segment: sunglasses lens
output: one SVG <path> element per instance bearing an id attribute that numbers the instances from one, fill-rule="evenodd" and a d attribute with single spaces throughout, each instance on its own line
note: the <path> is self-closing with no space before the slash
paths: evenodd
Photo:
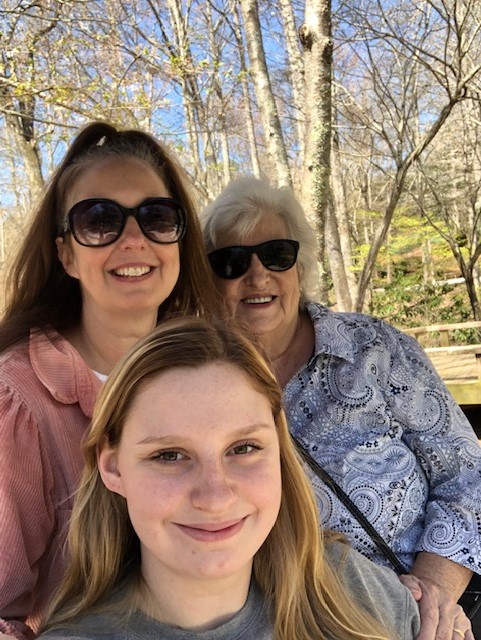
<path id="1" fill-rule="evenodd" d="M 214 273 L 219 277 L 225 279 L 235 279 L 241 277 L 246 273 L 250 266 L 252 252 L 257 255 L 265 268 L 274 271 L 285 271 L 293 267 L 296 262 L 299 245 L 298 241 L 280 239 L 268 241 L 254 246 L 234 246 L 222 248 L 214 251 L 209 254 L 209 259 Z"/>
<path id="2" fill-rule="evenodd" d="M 214 273 L 219 277 L 225 279 L 235 279 L 241 277 L 248 270 L 250 262 L 250 252 L 241 247 L 228 247 L 214 251 L 208 255 Z"/>
<path id="3" fill-rule="evenodd" d="M 265 243 L 260 247 L 258 248 L 257 253 L 261 261 L 266 268 L 272 271 L 284 271 L 290 269 L 296 262 L 298 249 L 295 243 L 285 240 L 273 240 Z"/>
<path id="4" fill-rule="evenodd" d="M 123 218 L 121 210 L 112 202 L 94 202 L 81 202 L 77 205 L 73 207 L 70 213 L 72 230 L 75 237 L 79 243 L 88 246 L 104 246 L 112 243 L 118 238 L 123 226 Z"/>
<path id="5" fill-rule="evenodd" d="M 93 199 L 82 201 L 73 206 L 69 213 L 69 225 L 76 240 L 84 246 L 96 247 L 110 245 L 119 238 L 123 230 L 128 215 L 134 215 L 144 235 L 151 241 L 164 244 L 175 243 L 181 239 L 186 228 L 183 210 L 174 201 L 167 198 L 152 198 L 138 208 L 128 209 L 122 207 L 114 201 L 103 199 L 97 200 Z"/>
<path id="6" fill-rule="evenodd" d="M 152 202 L 142 206 L 139 211 L 139 220 L 142 230 L 146 237 L 155 242 L 162 243 L 175 243 L 182 237 L 184 229 L 184 219 L 181 210 L 173 204 L 159 203 Z"/>

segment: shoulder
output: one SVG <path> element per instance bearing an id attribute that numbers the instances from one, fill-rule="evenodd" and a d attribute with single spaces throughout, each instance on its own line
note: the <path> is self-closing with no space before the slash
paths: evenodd
<path id="1" fill-rule="evenodd" d="M 341 583 L 347 586 L 351 594 L 362 607 L 389 627 L 398 630 L 402 639 L 414 638 L 420 629 L 420 620 L 418 606 L 408 589 L 401 583 L 395 573 L 388 568 L 377 565 L 352 548 L 340 542 L 333 542 L 326 545 L 326 554 L 331 564 L 340 574 Z"/>
<path id="2" fill-rule="evenodd" d="M 120 624 L 113 616 L 107 614 L 97 613 L 84 614 L 74 618 L 63 626 L 55 627 L 38 636 L 39 640 L 129 640 L 131 636 L 132 626 L 130 620 L 124 621 Z"/>
<path id="3" fill-rule="evenodd" d="M 266 602 L 258 585 L 253 581 L 249 590 L 248 598 L 243 608 L 231 618 L 206 634 L 202 632 L 183 630 L 177 627 L 173 627 L 152 618 L 137 609 L 129 613 L 119 612 L 118 605 L 121 600 L 118 593 L 111 597 L 108 602 L 115 605 L 104 612 L 86 613 L 74 618 L 65 626 L 52 629 L 39 636 L 39 640 L 131 640 L 135 638 L 161 640 L 174 637 L 180 640 L 207 638 L 222 640 L 230 638 L 254 638 L 258 640 L 272 640 L 272 626 L 268 618 Z"/>
<path id="4" fill-rule="evenodd" d="M 413 339 L 383 320 L 366 314 L 354 312 L 339 312 L 333 311 L 317 303 L 308 302 L 305 307 L 314 326 L 316 345 L 316 352 L 329 354 L 349 360 L 357 359 L 358 354 L 380 349 L 385 352 L 392 353 L 406 347 L 413 346 Z"/>
<path id="5" fill-rule="evenodd" d="M 387 567 L 379 566 L 348 545 L 341 542 L 334 541 L 326 545 L 326 551 L 332 565 L 336 567 L 353 588 L 367 586 L 371 589 L 375 589 L 379 586 L 386 591 L 394 596 L 404 595 L 409 592 L 398 579 L 395 573 Z"/>
<path id="6" fill-rule="evenodd" d="M 37 636 L 43 640 L 97 640 L 97 636 L 89 635 L 77 635 L 74 631 L 73 633 L 66 630 L 60 630 L 59 633 L 51 632 Z M 109 640 L 106 637 L 105 640 Z"/>
<path id="7" fill-rule="evenodd" d="M 398 337 L 404 335 L 401 331 L 382 319 L 368 314 L 357 312 L 341 312 L 332 310 L 318 303 L 312 302 L 306 303 L 306 309 L 316 327 L 325 327 L 331 329 L 335 328 L 349 330 L 366 331 L 390 335 Z"/>
<path id="8" fill-rule="evenodd" d="M 29 341 L 25 340 L 11 347 L 2 353 L 0 355 L 0 362 L 1 380 L 4 380 L 5 376 L 6 375 L 14 377 L 23 369 L 31 372 L 32 370 L 30 362 L 29 349 Z"/>
<path id="9" fill-rule="evenodd" d="M 0 384 L 4 394 L 14 395 L 18 401 L 32 407 L 37 406 L 37 410 L 43 414 L 42 407 L 50 407 L 54 404 L 73 405 L 79 403 L 85 416 L 91 417 L 94 402 L 101 383 L 95 375 L 88 367 L 74 347 L 61 335 L 53 329 L 40 330 L 36 329 L 31 332 L 28 342 L 22 343 L 9 350 L 0 356 Z"/>
<path id="10" fill-rule="evenodd" d="M 42 367 L 44 363 L 53 368 L 58 366 L 63 354 L 68 350 L 68 342 L 54 330 L 47 331 L 36 329 L 31 332 L 29 338 L 11 347 L 0 355 L 1 381 L 5 383 L 14 383 L 17 387 L 24 380 L 31 384 L 32 380 L 41 380 Z"/>
<path id="11" fill-rule="evenodd" d="M 29 346 L 28 341 L 15 345 L 0 355 L 0 414 L 2 418 L 2 426 L 8 421 L 7 416 L 23 410 L 29 413 L 28 409 L 31 405 L 32 399 L 42 394 L 43 387 L 33 369 L 29 354 Z"/>

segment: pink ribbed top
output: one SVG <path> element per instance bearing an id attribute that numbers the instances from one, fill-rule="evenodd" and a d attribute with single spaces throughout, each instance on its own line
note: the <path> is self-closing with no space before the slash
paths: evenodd
<path id="1" fill-rule="evenodd" d="M 73 347 L 55 330 L 32 332 L 29 342 L 18 346 L 0 356 L 0 631 L 14 635 L 21 639 L 33 637 L 41 612 L 59 581 L 64 565 L 64 543 L 72 502 L 72 497 L 82 466 L 80 443 L 91 416 L 96 395 L 101 384 Z"/>

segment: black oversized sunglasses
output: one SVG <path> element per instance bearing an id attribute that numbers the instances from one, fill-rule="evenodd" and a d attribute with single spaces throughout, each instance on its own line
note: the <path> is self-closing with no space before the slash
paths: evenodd
<path id="1" fill-rule="evenodd" d="M 244 275 L 250 267 L 252 254 L 256 254 L 265 268 L 276 272 L 285 271 L 293 267 L 296 262 L 299 246 L 298 241 L 287 239 L 275 239 L 252 246 L 232 246 L 220 248 L 209 253 L 209 258 L 212 269 L 217 276 L 224 279 L 235 279 Z"/>
<path id="2" fill-rule="evenodd" d="M 170 198 L 155 197 L 144 200 L 139 206 L 132 208 L 127 208 L 110 199 L 97 198 L 87 199 L 76 203 L 68 212 L 62 231 L 62 235 L 71 230 L 76 241 L 83 246 L 92 247 L 103 247 L 111 244 L 118 240 L 124 230 L 128 216 L 132 215 L 137 222 L 142 232 L 149 240 L 161 244 L 170 244 L 178 242 L 184 236 L 186 229 L 186 218 L 184 210 L 177 202 Z"/>

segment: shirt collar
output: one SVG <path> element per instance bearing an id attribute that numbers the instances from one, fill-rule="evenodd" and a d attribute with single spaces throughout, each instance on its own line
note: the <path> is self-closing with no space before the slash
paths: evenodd
<path id="1" fill-rule="evenodd" d="M 80 407 L 85 415 L 90 418 L 98 391 L 101 386 L 101 382 L 88 367 L 74 347 L 54 329 L 40 330 L 31 330 L 29 346 L 30 359 L 35 373 L 40 381 L 56 400 L 63 404 L 72 404 L 79 403 Z"/>
<path id="2" fill-rule="evenodd" d="M 315 342 L 314 355 L 330 355 L 338 357 L 352 363 L 354 362 L 355 344 L 351 334 L 343 330 L 346 322 L 346 314 L 340 314 L 332 311 L 326 307 L 314 302 L 307 302 L 305 306 L 314 326 L 315 332 Z"/>

